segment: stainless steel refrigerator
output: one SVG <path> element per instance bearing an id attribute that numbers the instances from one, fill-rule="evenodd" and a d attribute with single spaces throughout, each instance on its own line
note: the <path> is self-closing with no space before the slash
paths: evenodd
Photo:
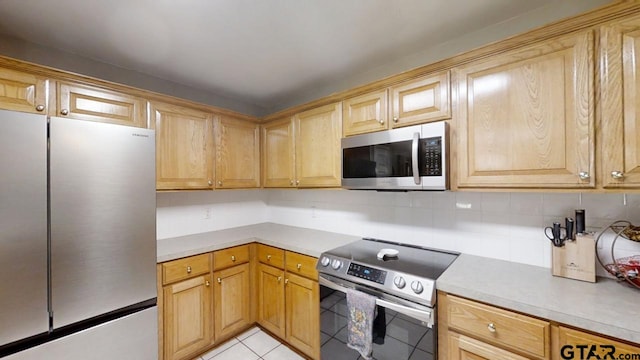
<path id="1" fill-rule="evenodd" d="M 13 360 L 24 359 L 157 359 L 156 255 L 155 220 L 155 137 L 153 130 L 0 110 L 0 357 Z"/>

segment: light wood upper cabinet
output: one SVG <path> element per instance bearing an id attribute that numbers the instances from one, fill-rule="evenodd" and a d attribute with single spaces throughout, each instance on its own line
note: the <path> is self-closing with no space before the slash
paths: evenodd
<path id="1" fill-rule="evenodd" d="M 640 73 L 640 17 L 636 17 L 601 28 L 601 51 L 600 55 L 601 71 L 601 109 L 599 147 L 600 145 L 599 169 L 601 169 L 599 180 L 604 188 L 640 188 Z"/>
<path id="2" fill-rule="evenodd" d="M 450 91 L 450 78 L 449 71 L 438 74 L 422 77 L 399 84 L 390 88 L 389 92 L 391 108 L 391 115 L 392 119 L 391 126 L 396 127 L 411 125 L 451 118 Z"/>
<path id="3" fill-rule="evenodd" d="M 290 118 L 286 118 L 264 124 L 262 130 L 262 143 L 263 187 L 295 187 L 295 148 L 294 129 L 293 122 Z"/>
<path id="4" fill-rule="evenodd" d="M 216 119 L 215 123 L 216 145 L 216 188 L 252 188 L 260 186 L 260 151 L 259 126 L 251 122 L 232 118 L 225 116 L 221 116 Z"/>
<path id="5" fill-rule="evenodd" d="M 195 352 L 213 343 L 212 324 L 211 279 L 209 274 L 207 274 L 164 287 L 164 355 L 166 360 L 172 360 L 191 359 Z"/>
<path id="6" fill-rule="evenodd" d="M 214 307 L 215 309 L 214 330 L 216 341 L 227 338 L 250 325 L 251 321 L 250 314 L 251 295 L 250 288 L 250 275 L 249 264 L 245 264 L 236 266 L 223 270 L 214 273 L 215 284 L 214 285 Z"/>
<path id="7" fill-rule="evenodd" d="M 320 318 L 319 295 L 319 287 L 318 282 L 298 276 L 293 274 L 287 273 L 285 286 L 286 300 L 286 338 L 287 342 L 303 352 L 313 359 L 320 359 Z"/>
<path id="8" fill-rule="evenodd" d="M 56 116 L 67 117 L 82 120 L 103 122 L 147 128 L 146 111 L 146 103 L 144 99 L 126 94 L 81 84 L 59 81 L 57 84 L 57 109 Z"/>
<path id="9" fill-rule="evenodd" d="M 18 71 L 0 68 L 0 109 L 10 110 L 33 113 L 46 113 L 47 107 L 47 101 L 46 97 L 48 81 L 46 78 Z"/>
<path id="10" fill-rule="evenodd" d="M 458 96 L 457 135 L 458 188 L 477 187 L 581 188 L 591 188 L 595 186 L 594 162 L 594 44 L 593 32 L 589 31 L 549 40 L 539 44 L 493 56 L 488 60 L 471 63 L 454 70 Z"/>
<path id="11" fill-rule="evenodd" d="M 299 113 L 294 116 L 296 176 L 296 185 L 302 187 L 322 187 L 341 186 L 341 159 L 340 146 L 342 117 L 341 116 L 341 103 L 335 103 Z"/>
<path id="12" fill-rule="evenodd" d="M 345 100 L 343 102 L 342 114 L 343 118 L 343 136 L 348 136 L 365 133 L 378 131 L 388 129 L 389 125 L 387 117 L 387 89 L 373 92 Z"/>
<path id="13" fill-rule="evenodd" d="M 214 120 L 212 114 L 199 111 L 192 109 L 159 102 L 150 102 L 151 124 L 156 130 L 156 178 L 158 190 L 175 189 L 209 189 L 214 187 Z"/>

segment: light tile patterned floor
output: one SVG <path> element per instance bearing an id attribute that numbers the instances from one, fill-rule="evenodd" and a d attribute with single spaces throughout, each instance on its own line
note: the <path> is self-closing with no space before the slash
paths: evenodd
<path id="1" fill-rule="evenodd" d="M 248 330 L 242 334 L 224 343 L 207 353 L 192 360 L 236 360 L 240 359 L 245 360 L 303 360 L 305 359 L 257 327 Z"/>

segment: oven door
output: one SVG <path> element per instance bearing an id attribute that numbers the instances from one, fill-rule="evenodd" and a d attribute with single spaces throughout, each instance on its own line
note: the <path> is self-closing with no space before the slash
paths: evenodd
<path id="1" fill-rule="evenodd" d="M 378 313 L 383 309 L 386 326 L 386 333 L 381 343 L 374 341 L 373 348 L 373 359 L 381 360 L 436 359 L 437 332 L 434 322 L 436 318 L 435 309 L 408 302 L 382 293 L 376 290 L 324 274 L 320 274 L 319 279 L 321 286 L 321 359 L 346 359 L 351 360 L 362 359 L 359 353 L 347 346 L 347 319 L 348 313 L 345 292 L 347 288 L 354 288 L 360 291 L 366 292 L 377 297 Z"/>

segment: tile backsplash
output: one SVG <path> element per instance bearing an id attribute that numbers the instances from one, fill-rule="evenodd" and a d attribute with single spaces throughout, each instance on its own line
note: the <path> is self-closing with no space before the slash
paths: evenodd
<path id="1" fill-rule="evenodd" d="M 615 220 L 625 219 L 640 225 L 640 194 L 523 193 L 485 192 L 388 192 L 336 190 L 284 190 L 240 190 L 158 194 L 158 238 L 165 238 L 267 221 L 289 225 L 383 239 L 451 250 L 545 267 L 551 267 L 551 243 L 544 235 L 543 228 L 555 221 L 563 223 L 566 216 L 574 217 L 574 209 L 585 209 L 587 229 L 597 231 Z M 640 253 L 640 244 L 623 240 L 616 242 L 616 257 Z M 610 242 L 613 237 L 609 232 L 600 253 L 610 253 Z"/>

